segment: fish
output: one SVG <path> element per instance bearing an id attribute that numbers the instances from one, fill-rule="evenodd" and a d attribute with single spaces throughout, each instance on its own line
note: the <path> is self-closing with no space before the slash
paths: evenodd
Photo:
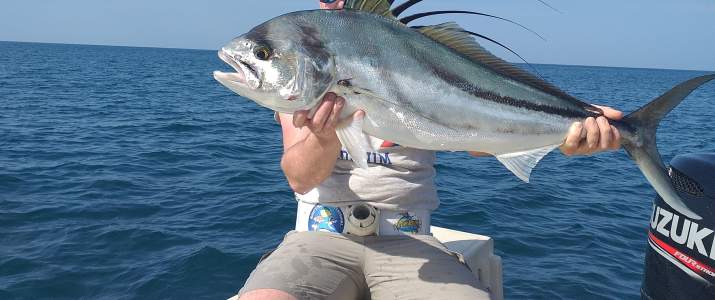
<path id="1" fill-rule="evenodd" d="M 562 144 L 572 124 L 588 118 L 602 116 L 601 109 L 570 95 L 541 78 L 490 53 L 477 42 L 478 35 L 452 22 L 428 26 L 409 27 L 395 12 L 405 11 L 405 4 L 394 9 L 390 0 L 348 0 L 343 10 L 310 10 L 287 13 L 267 21 L 231 41 L 219 50 L 218 57 L 233 68 L 232 72 L 214 71 L 214 78 L 230 90 L 276 112 L 291 113 L 302 110 L 314 111 L 328 92 L 346 98 L 341 117 L 348 119 L 336 128 L 338 138 L 359 167 L 367 168 L 367 154 L 376 151 L 367 139 L 368 135 L 413 148 L 440 151 L 473 151 L 491 154 L 520 179 L 528 183 L 531 171 L 543 157 Z M 656 145 L 656 132 L 659 122 L 691 92 L 715 78 L 715 73 L 690 79 L 678 85 L 622 119 L 609 121 L 621 132 L 621 144 L 659 195 L 674 209 L 691 219 L 700 220 L 700 216 L 685 205 L 673 187 Z M 366 112 L 362 118 L 349 118 L 357 109 Z"/>

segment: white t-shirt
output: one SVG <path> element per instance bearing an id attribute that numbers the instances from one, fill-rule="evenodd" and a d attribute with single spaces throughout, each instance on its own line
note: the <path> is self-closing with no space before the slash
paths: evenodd
<path id="1" fill-rule="evenodd" d="M 359 168 L 353 163 L 346 150 L 342 150 L 332 174 L 318 186 L 304 195 L 296 194 L 297 199 L 309 203 L 320 203 L 335 206 L 352 205 L 358 203 L 367 202 L 380 209 L 401 210 L 409 210 L 422 209 L 433 210 L 437 208 L 439 204 L 434 180 L 435 174 L 434 163 L 436 158 L 434 151 L 422 150 L 408 148 L 375 138 L 371 137 L 371 142 L 377 151 L 368 155 L 369 168 L 365 169 Z"/>

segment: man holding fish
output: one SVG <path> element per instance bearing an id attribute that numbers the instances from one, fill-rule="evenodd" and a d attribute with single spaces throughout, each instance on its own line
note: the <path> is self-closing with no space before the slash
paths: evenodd
<path id="1" fill-rule="evenodd" d="M 674 188 L 656 147 L 656 131 L 661 120 L 694 90 L 715 78 L 715 74 L 696 77 L 681 83 L 625 117 L 614 109 L 588 104 L 540 78 L 497 57 L 480 46 L 474 37 L 502 44 L 451 22 L 426 26 L 409 26 L 410 21 L 436 14 L 463 13 L 508 20 L 483 13 L 467 11 L 434 11 L 400 17 L 404 10 L 423 0 L 409 0 L 393 8 L 392 0 L 321 0 L 323 10 L 298 11 L 273 18 L 231 41 L 218 52 L 219 57 L 233 68 L 233 72 L 214 71 L 214 78 L 234 92 L 276 112 L 283 131 L 284 153 L 280 164 L 298 201 L 296 229 L 287 234 L 279 247 L 260 262 L 238 295 L 243 299 L 483 299 L 490 297 L 463 263 L 430 234 L 431 214 L 439 205 L 434 179 L 435 151 L 467 151 L 475 155 L 491 154 L 517 177 L 528 183 L 531 172 L 541 159 L 557 147 L 566 155 L 584 155 L 623 147 L 658 194 L 672 208 L 691 220 L 703 219 L 685 204 Z"/>
<path id="2" fill-rule="evenodd" d="M 291 187 L 296 193 L 299 203 L 297 230 L 289 233 L 279 247 L 259 264 L 239 294 L 241 300 L 266 299 L 416 299 L 488 299 L 488 293 L 481 288 L 469 270 L 429 233 L 429 212 L 437 207 L 438 201 L 433 178 L 434 151 L 405 148 L 393 143 L 372 138 L 370 142 L 380 149 L 369 162 L 377 166 L 370 172 L 365 172 L 350 162 L 351 158 L 343 148 L 336 132 L 338 125 L 352 119 L 362 119 L 366 115 L 361 109 L 346 118 L 340 118 L 346 100 L 334 93 L 327 93 L 313 113 L 307 110 L 290 113 L 276 113 L 282 127 L 284 148 L 281 165 Z M 609 119 L 622 119 L 622 112 L 606 107 L 600 107 L 604 115 L 573 123 L 559 150 L 566 155 L 589 155 L 601 151 L 620 149 L 620 132 L 609 123 Z M 355 206 L 364 209 L 359 200 L 370 202 L 366 213 L 375 215 L 378 210 L 380 222 L 392 221 L 393 227 L 379 226 L 369 235 L 362 236 L 345 229 L 355 213 Z M 345 1 L 321 0 L 321 9 L 341 9 Z M 480 152 L 469 152 L 476 156 L 488 155 Z M 335 198 L 331 201 L 323 201 L 326 197 Z M 332 234 L 324 231 L 338 230 Z"/>

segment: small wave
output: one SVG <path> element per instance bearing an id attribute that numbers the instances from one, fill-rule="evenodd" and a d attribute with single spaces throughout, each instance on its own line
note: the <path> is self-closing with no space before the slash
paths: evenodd
<path id="1" fill-rule="evenodd" d="M 186 255 L 172 260 L 171 268 L 147 280 L 135 288 L 137 298 L 148 299 L 168 298 L 185 299 L 197 299 L 206 298 L 206 283 L 211 283 L 211 294 L 215 297 L 229 298 L 235 295 L 258 259 L 259 255 L 252 255 L 248 256 L 232 254 L 210 246 L 204 246 Z M 170 287 L 182 286 L 181 291 Z"/>
<path id="2" fill-rule="evenodd" d="M 95 241 L 101 245 L 114 251 L 149 252 L 169 249 L 176 246 L 193 244 L 199 242 L 191 238 L 165 232 L 147 229 L 135 228 L 127 228 L 129 229 L 112 230 L 103 232 L 97 235 Z"/>
<path id="3" fill-rule="evenodd" d="M 23 185 L 24 181 L 21 179 L 17 177 L 10 175 L 4 174 L 0 174 L 0 191 L 4 191 L 6 192 L 13 191 L 17 189 Z"/>
<path id="4" fill-rule="evenodd" d="M 201 131 L 206 129 L 205 127 L 196 125 L 178 123 L 174 123 L 160 128 L 161 130 L 171 132 L 186 132 Z"/>
<path id="5" fill-rule="evenodd" d="M 91 183 L 88 187 L 90 189 L 104 191 L 119 191 L 131 189 L 138 187 L 133 183 L 127 180 L 113 179 L 99 179 L 101 180 L 96 180 Z"/>
<path id="6" fill-rule="evenodd" d="M 9 257 L 0 262 L 0 276 L 3 277 L 16 275 L 26 273 L 33 271 L 41 266 L 38 262 L 28 259 L 17 257 Z"/>
<path id="7" fill-rule="evenodd" d="M 246 170 L 237 175 L 229 178 L 223 182 L 222 186 L 245 185 L 245 184 L 254 182 L 262 179 L 265 175 L 262 174 L 254 170 Z"/>
<path id="8" fill-rule="evenodd" d="M 140 156 L 146 158 L 157 161 L 161 162 L 170 163 L 175 163 L 179 162 L 183 160 L 192 160 L 193 156 L 178 152 L 162 150 L 163 151 L 156 151 L 144 153 L 140 154 Z"/>

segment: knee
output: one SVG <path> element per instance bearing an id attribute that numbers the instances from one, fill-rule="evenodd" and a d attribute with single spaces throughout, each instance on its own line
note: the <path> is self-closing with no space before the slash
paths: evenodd
<path id="1" fill-rule="evenodd" d="M 272 289 L 259 289 L 257 290 L 251 291 L 244 294 L 238 300 L 299 300 L 288 293 L 278 290 Z"/>

